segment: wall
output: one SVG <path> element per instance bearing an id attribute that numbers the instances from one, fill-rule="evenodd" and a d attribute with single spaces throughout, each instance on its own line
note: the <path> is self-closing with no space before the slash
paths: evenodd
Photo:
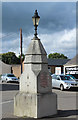
<path id="1" fill-rule="evenodd" d="M 53 66 L 47 66 L 51 68 L 51 73 L 54 74 L 55 74 L 55 68 L 57 67 L 61 67 L 61 73 L 63 73 L 63 66 L 62 65 L 58 66 L 59 65 L 55 66 L 51 65 Z"/>
<path id="2" fill-rule="evenodd" d="M 21 71 L 21 65 L 12 65 L 12 73 L 18 78 L 19 77 L 20 79 Z M 24 64 L 22 64 L 23 70 L 24 72 Z"/>
<path id="3" fill-rule="evenodd" d="M 11 65 L 8 65 L 4 63 L 0 60 L 0 75 L 6 73 L 11 73 Z"/>

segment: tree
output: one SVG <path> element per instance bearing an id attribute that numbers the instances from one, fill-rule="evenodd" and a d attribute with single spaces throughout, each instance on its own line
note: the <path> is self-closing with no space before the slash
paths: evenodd
<path id="1" fill-rule="evenodd" d="M 50 53 L 48 56 L 48 58 L 59 59 L 68 59 L 68 57 L 63 54 L 57 53 Z"/>
<path id="2" fill-rule="evenodd" d="M 0 55 L 2 58 L 1 58 L 4 63 L 9 64 L 20 64 L 20 59 L 16 56 L 14 52 L 10 52 L 1 54 Z"/>

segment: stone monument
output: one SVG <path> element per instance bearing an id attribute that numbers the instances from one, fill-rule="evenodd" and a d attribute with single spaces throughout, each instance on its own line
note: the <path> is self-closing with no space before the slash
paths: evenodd
<path id="1" fill-rule="evenodd" d="M 14 115 L 22 117 L 26 117 L 39 118 L 49 116 L 56 114 L 57 114 L 57 97 L 55 93 L 52 93 L 52 84 L 51 79 L 52 79 L 49 73 L 48 68 L 47 55 L 45 50 L 40 40 L 37 36 L 37 27 L 39 22 L 40 16 L 39 18 L 38 14 L 36 9 L 33 17 L 32 17 L 35 28 L 35 36 L 32 40 L 29 46 L 25 56 L 24 65 L 24 71 L 21 76 L 20 79 L 20 88 L 19 92 L 14 98 Z"/>

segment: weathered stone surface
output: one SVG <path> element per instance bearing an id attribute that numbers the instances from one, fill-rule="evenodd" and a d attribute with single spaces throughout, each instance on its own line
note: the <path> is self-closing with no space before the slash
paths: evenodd
<path id="1" fill-rule="evenodd" d="M 26 116 L 27 117 L 36 117 L 37 115 L 37 98 L 36 94 L 28 94 L 25 92 L 20 92 L 15 96 L 14 101 L 15 101 L 14 104 L 14 115 L 22 117 Z"/>
<path id="2" fill-rule="evenodd" d="M 56 107 L 57 107 L 56 103 L 57 104 L 56 94 L 52 93 L 40 94 L 28 94 L 25 92 L 20 92 L 19 95 L 18 93 L 16 97 L 15 95 L 14 110 L 14 114 L 17 116 L 23 117 L 27 117 L 40 118 L 46 116 L 44 117 L 49 116 L 56 114 L 57 114 Z"/>
<path id="3" fill-rule="evenodd" d="M 51 77 L 48 71 L 47 66 L 47 65 L 42 64 L 44 65 L 38 64 L 26 64 L 25 67 L 26 65 L 25 69 L 26 69 L 22 75 L 20 81 L 20 91 L 30 93 L 41 93 L 52 92 L 52 88 Z"/>
<path id="4" fill-rule="evenodd" d="M 35 40 L 33 39 L 30 44 L 26 53 L 25 59 L 24 62 L 24 71 L 20 78 L 20 89 L 19 93 L 15 96 L 14 101 L 14 114 L 17 116 L 24 116 L 38 118 L 47 116 L 52 115 L 57 113 L 57 101 L 56 94 L 52 93 L 52 83 L 51 79 L 52 79 L 49 73 L 48 68 L 47 55 L 45 50 L 39 39 L 37 40 Z"/>
<path id="5" fill-rule="evenodd" d="M 30 44 L 26 53 L 26 55 L 47 55 L 47 54 L 40 40 L 41 39 L 34 40 L 33 38 Z"/>
<path id="6" fill-rule="evenodd" d="M 50 75 L 48 69 L 48 64 L 47 59 L 46 52 L 43 47 L 43 46 L 40 41 L 41 40 L 32 40 L 27 51 L 25 58 L 24 64 L 25 68 L 24 66 L 25 69 L 20 79 L 20 91 L 30 93 L 40 93 L 51 92 L 52 90 L 51 76 Z"/>
<path id="7" fill-rule="evenodd" d="M 56 114 L 57 114 L 57 97 L 55 93 L 45 93 L 47 94 L 42 94 L 38 95 L 37 100 L 37 117 L 35 118 L 39 118 L 49 116 Z"/>

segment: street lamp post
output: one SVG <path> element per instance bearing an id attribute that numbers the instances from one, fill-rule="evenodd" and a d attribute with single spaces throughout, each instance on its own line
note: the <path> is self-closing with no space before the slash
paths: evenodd
<path id="1" fill-rule="evenodd" d="M 37 35 L 37 28 L 39 23 L 40 17 L 39 15 L 38 17 L 38 13 L 36 9 L 34 15 L 32 18 L 35 29 L 35 34 L 34 35 L 35 37 L 33 38 L 37 39 L 38 38 Z"/>

